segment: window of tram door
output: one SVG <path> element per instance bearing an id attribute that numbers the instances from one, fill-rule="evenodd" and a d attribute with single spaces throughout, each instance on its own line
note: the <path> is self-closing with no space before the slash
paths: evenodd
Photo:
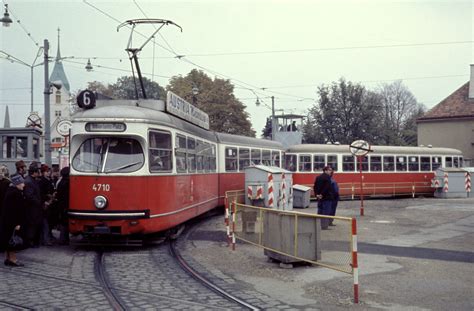
<path id="1" fill-rule="evenodd" d="M 420 157 L 420 170 L 423 171 L 431 171 L 430 158 L 431 157 L 422 157 L 424 156 Z"/>
<path id="2" fill-rule="evenodd" d="M 318 172 L 323 171 L 323 169 L 325 166 L 325 155 L 317 154 L 313 156 L 313 166 L 314 166 L 313 170 Z"/>
<path id="3" fill-rule="evenodd" d="M 285 169 L 289 170 L 290 171 L 295 172 L 296 170 L 296 166 L 297 156 L 292 154 L 289 154 L 285 155 Z"/>
<path id="4" fill-rule="evenodd" d="M 378 172 L 382 170 L 382 157 L 380 156 L 370 156 L 370 171 L 374 172 Z"/>
<path id="5" fill-rule="evenodd" d="M 432 171 L 435 171 L 441 166 L 442 162 L 442 157 L 438 156 L 434 156 L 432 157 L 431 158 L 431 163 Z"/>
<path id="6" fill-rule="evenodd" d="M 266 166 L 271 166 L 271 154 L 270 150 L 262 150 L 262 164 Z"/>
<path id="7" fill-rule="evenodd" d="M 300 155 L 299 158 L 299 171 L 302 172 L 310 172 L 311 170 L 311 155 Z"/>
<path id="8" fill-rule="evenodd" d="M 409 171 L 419 171 L 419 157 L 417 156 L 409 156 Z"/>
<path id="9" fill-rule="evenodd" d="M 242 171 L 247 167 L 250 165 L 250 149 L 246 148 L 239 148 L 239 170 Z"/>
<path id="10" fill-rule="evenodd" d="M 343 161 L 342 166 L 344 172 L 354 172 L 355 170 L 355 157 L 352 155 L 343 155 L 342 158 Z"/>
<path id="11" fill-rule="evenodd" d="M 212 172 L 216 172 L 217 167 L 216 160 L 216 147 L 215 145 L 211 145 L 210 163 L 210 171 Z"/>
<path id="12" fill-rule="evenodd" d="M 149 134 L 150 171 L 154 172 L 171 171 L 172 169 L 172 149 L 171 134 L 167 132 L 155 131 L 150 131 Z"/>
<path id="13" fill-rule="evenodd" d="M 196 171 L 196 144 L 195 139 L 188 137 L 187 140 L 187 160 L 188 160 L 187 164 L 188 172 L 193 173 L 197 172 Z"/>
<path id="14" fill-rule="evenodd" d="M 394 156 L 383 156 L 383 171 L 386 172 L 390 172 L 395 170 L 395 160 Z"/>
<path id="15" fill-rule="evenodd" d="M 176 164 L 177 172 L 180 173 L 185 173 L 187 172 L 186 153 L 186 137 L 178 134 L 176 136 L 176 146 L 175 150 Z"/>
<path id="16" fill-rule="evenodd" d="M 445 160 L 445 167 L 448 168 L 452 167 L 453 165 L 452 157 L 446 157 Z"/>
<path id="17" fill-rule="evenodd" d="M 251 164 L 256 165 L 260 165 L 261 163 L 261 150 L 259 149 L 251 149 Z"/>
<path id="18" fill-rule="evenodd" d="M 327 165 L 331 167 L 332 167 L 333 171 L 338 171 L 338 164 L 337 155 L 328 155 L 327 158 Z"/>
<path id="19" fill-rule="evenodd" d="M 362 171 L 368 171 L 369 169 L 369 161 L 368 156 L 363 156 L 362 159 Z M 359 171 L 360 171 L 360 166 L 359 161 L 361 157 L 356 157 L 356 163 L 357 161 L 356 170 Z"/>
<path id="20" fill-rule="evenodd" d="M 407 171 L 407 157 L 405 156 L 396 156 L 397 161 L 396 166 L 396 170 L 399 171 Z"/>
<path id="21" fill-rule="evenodd" d="M 272 166 L 280 167 L 280 152 L 278 151 L 271 151 L 272 157 Z"/>
<path id="22" fill-rule="evenodd" d="M 238 158 L 237 153 L 237 148 L 233 147 L 226 147 L 225 150 L 225 163 L 226 171 L 237 171 L 238 168 L 237 165 Z"/>

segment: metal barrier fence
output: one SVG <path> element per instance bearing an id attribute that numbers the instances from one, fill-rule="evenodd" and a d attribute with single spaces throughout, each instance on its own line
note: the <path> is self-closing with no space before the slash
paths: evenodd
<path id="1" fill-rule="evenodd" d="M 240 203 L 245 199 L 243 191 L 231 191 L 226 193 L 226 221 L 229 243 L 234 251 L 237 239 L 264 249 L 266 254 L 274 258 L 283 258 L 283 261 L 303 261 L 353 275 L 354 287 L 354 302 L 358 304 L 358 277 L 356 219 L 347 217 L 329 216 L 291 211 L 284 211 L 247 205 Z M 320 227 L 323 219 L 333 219 L 336 225 L 324 230 Z"/>
<path id="2" fill-rule="evenodd" d="M 424 182 L 397 182 L 377 183 L 363 182 L 363 192 L 364 196 L 377 196 L 390 195 L 394 196 L 401 195 L 410 195 L 413 197 L 424 194 L 425 195 L 429 194 L 433 195 L 435 191 L 431 187 L 431 181 Z M 360 195 L 361 189 L 360 182 L 353 182 L 351 183 L 339 183 L 339 192 L 341 197 L 349 197 L 353 200 Z M 313 188 L 313 184 L 306 184 L 304 185 Z M 312 197 L 314 200 L 314 194 L 312 190 Z"/>

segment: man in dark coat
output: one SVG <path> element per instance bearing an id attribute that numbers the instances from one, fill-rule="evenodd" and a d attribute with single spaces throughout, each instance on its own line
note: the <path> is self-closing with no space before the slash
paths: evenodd
<path id="1" fill-rule="evenodd" d="M 60 217 L 60 244 L 65 245 L 69 244 L 68 216 L 69 202 L 69 174 L 70 170 L 69 167 L 65 167 L 60 170 L 61 178 L 57 187 L 57 203 L 59 207 Z"/>
<path id="2" fill-rule="evenodd" d="M 48 165 L 42 164 L 40 168 L 41 174 L 39 181 L 39 185 L 41 194 L 41 200 L 43 208 L 42 224 L 41 237 L 41 244 L 44 245 L 51 246 L 52 235 L 51 232 L 51 228 L 48 221 L 48 214 L 49 208 L 53 198 L 54 188 L 53 182 L 50 177 L 51 171 Z"/>
<path id="3" fill-rule="evenodd" d="M 318 201 L 318 214 L 327 216 L 331 215 L 332 205 L 334 198 L 334 192 L 333 188 L 331 184 L 331 177 L 332 169 L 329 165 L 323 168 L 323 174 L 319 175 L 315 180 L 314 187 L 314 192 Z M 323 230 L 328 229 L 330 219 L 322 218 L 321 221 L 321 226 Z"/>
<path id="4" fill-rule="evenodd" d="M 29 167 L 28 171 L 28 175 L 25 179 L 25 187 L 24 192 L 27 206 L 26 211 L 26 227 L 24 231 L 27 242 L 31 247 L 38 247 L 40 242 L 41 231 L 41 227 L 43 216 L 43 209 L 41 199 L 41 193 L 38 181 L 38 178 L 40 174 L 38 164 L 34 161 Z"/>
<path id="5" fill-rule="evenodd" d="M 4 264 L 8 266 L 23 266 L 23 264 L 17 261 L 15 250 L 10 247 L 8 243 L 14 231 L 19 232 L 24 223 L 25 207 L 25 199 L 23 194 L 24 180 L 22 176 L 17 174 L 12 177 L 12 181 L 7 190 L 0 213 L 0 250 L 6 252 L 6 256 Z"/>
<path id="6" fill-rule="evenodd" d="M 8 169 L 5 165 L 1 165 L 0 168 L 0 211 L 1 211 L 4 198 L 7 190 L 11 182 L 9 178 L 8 179 L 9 174 Z"/>

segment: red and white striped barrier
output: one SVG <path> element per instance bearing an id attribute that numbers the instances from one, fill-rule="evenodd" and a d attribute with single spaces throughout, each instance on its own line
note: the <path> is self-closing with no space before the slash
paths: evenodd
<path id="1" fill-rule="evenodd" d="M 256 191 L 254 192 L 253 190 L 255 186 L 247 186 L 247 196 L 249 199 L 250 200 L 254 200 L 263 199 L 263 186 L 259 185 L 256 186 Z"/>
<path id="2" fill-rule="evenodd" d="M 270 173 L 268 173 L 268 181 L 267 185 L 268 189 L 268 198 L 267 207 L 272 208 L 274 207 L 274 200 L 273 183 L 273 175 Z"/>
<path id="3" fill-rule="evenodd" d="M 286 206 L 286 188 L 285 173 L 282 173 L 281 181 L 280 194 L 280 199 L 281 197 L 280 204 L 280 208 L 284 210 Z"/>
<path id="4" fill-rule="evenodd" d="M 448 174 L 446 171 L 444 174 L 444 178 L 443 182 L 444 184 L 443 188 L 443 192 L 448 192 L 449 190 L 448 175 Z"/>
<path id="5" fill-rule="evenodd" d="M 354 303 L 358 303 L 359 301 L 359 291 L 358 272 L 358 268 L 357 247 L 357 230 L 356 219 L 352 217 L 352 263 L 353 275 L 354 297 Z"/>
<path id="6" fill-rule="evenodd" d="M 470 172 L 466 172 L 465 175 L 465 189 L 467 193 L 470 193 L 471 191 L 471 179 Z"/>
<path id="7" fill-rule="evenodd" d="M 247 186 L 247 196 L 251 201 L 253 198 L 253 187 L 251 186 Z"/>
<path id="8" fill-rule="evenodd" d="M 232 250 L 235 250 L 236 239 L 235 235 L 235 231 L 236 215 L 236 200 L 234 199 L 232 203 Z"/>
<path id="9" fill-rule="evenodd" d="M 231 243 L 230 225 L 229 218 L 230 215 L 229 210 L 229 204 L 228 199 L 229 198 L 225 197 L 225 221 L 227 237 L 228 245 L 229 247 Z"/>

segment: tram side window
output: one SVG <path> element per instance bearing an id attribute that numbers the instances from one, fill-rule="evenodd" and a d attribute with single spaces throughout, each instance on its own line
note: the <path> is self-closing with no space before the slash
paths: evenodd
<path id="1" fill-rule="evenodd" d="M 271 166 L 271 154 L 270 150 L 263 150 L 262 153 L 262 164 L 266 166 Z"/>
<path id="2" fill-rule="evenodd" d="M 216 147 L 215 145 L 211 145 L 210 163 L 210 170 L 211 172 L 215 172 L 217 167 L 216 160 Z"/>
<path id="3" fill-rule="evenodd" d="M 40 147 L 39 139 L 37 138 L 33 138 L 33 156 L 34 158 L 38 158 L 40 157 L 40 153 L 39 149 Z"/>
<path id="4" fill-rule="evenodd" d="M 463 167 L 464 166 L 463 157 L 459 157 L 459 167 Z"/>
<path id="5" fill-rule="evenodd" d="M 453 157 L 453 167 L 459 167 L 459 162 L 458 159 L 459 161 L 458 157 Z"/>
<path id="6" fill-rule="evenodd" d="M 251 164 L 256 165 L 262 164 L 261 163 L 261 150 L 259 149 L 251 149 Z"/>
<path id="7" fill-rule="evenodd" d="M 226 147 L 225 150 L 225 163 L 226 171 L 237 171 L 237 148 L 230 147 Z"/>
<path id="8" fill-rule="evenodd" d="M 388 172 L 389 171 L 394 171 L 395 169 L 394 160 L 394 156 L 383 156 L 383 170 Z"/>
<path id="9" fill-rule="evenodd" d="M 355 168 L 355 160 L 354 156 L 350 155 L 343 155 L 342 157 L 343 161 L 342 166 L 344 172 L 354 172 Z"/>
<path id="10" fill-rule="evenodd" d="M 317 171 L 322 171 L 325 165 L 325 156 L 320 154 L 317 154 L 313 156 L 314 169 L 312 170 Z M 343 166 L 344 168 L 344 163 Z"/>
<path id="11" fill-rule="evenodd" d="M 417 156 L 409 156 L 409 171 L 419 171 L 419 157 Z"/>
<path id="12" fill-rule="evenodd" d="M 397 171 L 407 171 L 407 157 L 405 156 L 397 156 L 396 159 L 397 159 L 396 168 Z"/>
<path id="13" fill-rule="evenodd" d="M 178 134 L 176 136 L 176 147 L 175 152 L 176 162 L 177 172 L 180 173 L 185 173 L 187 172 L 186 163 L 186 137 Z"/>
<path id="14" fill-rule="evenodd" d="M 328 155 L 327 158 L 327 165 L 332 167 L 333 171 L 338 171 L 338 164 L 337 155 Z"/>
<path id="15" fill-rule="evenodd" d="M 196 143 L 196 168 L 198 172 L 203 172 L 204 168 L 204 145 L 203 141 L 199 140 L 197 140 Z"/>
<path id="16" fill-rule="evenodd" d="M 420 157 L 420 170 L 423 171 L 431 171 L 430 161 L 430 157 Z"/>
<path id="17" fill-rule="evenodd" d="M 285 169 L 289 170 L 290 171 L 295 172 L 296 170 L 296 164 L 297 156 L 292 154 L 289 154 L 285 155 Z"/>
<path id="18" fill-rule="evenodd" d="M 187 158 L 188 162 L 187 164 L 188 172 L 192 173 L 196 172 L 196 144 L 195 139 L 188 137 L 187 142 Z"/>
<path id="19" fill-rule="evenodd" d="M 438 167 L 440 167 L 442 163 L 442 158 L 439 156 L 434 156 L 431 158 L 431 162 L 432 170 L 435 171 L 436 171 Z"/>
<path id="20" fill-rule="evenodd" d="M 363 156 L 362 159 L 362 171 L 368 171 L 368 156 Z M 357 157 L 357 164 L 356 168 L 359 170 L 360 170 L 360 166 L 359 162 L 361 157 Z"/>
<path id="21" fill-rule="evenodd" d="M 172 168 L 172 157 L 171 159 L 172 151 L 171 134 L 166 132 L 150 131 L 149 134 L 149 140 L 150 162 L 150 171 L 170 171 Z"/>
<path id="22" fill-rule="evenodd" d="M 14 146 L 15 146 L 15 137 L 11 136 L 5 136 L 3 137 L 2 138 L 2 158 L 16 158 L 16 154 Z"/>
<path id="23" fill-rule="evenodd" d="M 445 160 L 445 167 L 447 167 L 448 168 L 453 166 L 453 164 L 452 157 L 446 157 Z"/>
<path id="24" fill-rule="evenodd" d="M 309 155 L 300 155 L 299 158 L 299 171 L 304 172 L 310 172 L 311 170 L 311 156 Z"/>
<path id="25" fill-rule="evenodd" d="M 272 156 L 272 166 L 280 167 L 280 152 L 278 151 L 273 151 L 271 152 Z"/>
<path id="26" fill-rule="evenodd" d="M 239 151 L 239 170 L 241 171 L 250 165 L 250 150 L 247 148 L 240 148 Z"/>
<path id="27" fill-rule="evenodd" d="M 370 156 L 370 170 L 374 172 L 377 172 L 382 170 L 382 161 L 381 156 Z"/>

